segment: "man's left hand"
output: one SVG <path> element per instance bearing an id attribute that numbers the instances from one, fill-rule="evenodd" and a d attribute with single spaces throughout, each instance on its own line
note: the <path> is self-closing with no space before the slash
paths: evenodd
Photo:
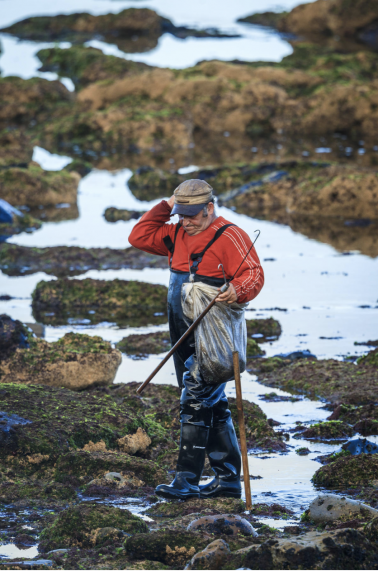
<path id="1" fill-rule="evenodd" d="M 230 304 L 236 302 L 237 302 L 237 296 L 235 288 L 232 284 L 229 284 L 229 286 L 227 290 L 223 293 L 219 295 L 216 299 L 217 302 L 226 302 Z"/>

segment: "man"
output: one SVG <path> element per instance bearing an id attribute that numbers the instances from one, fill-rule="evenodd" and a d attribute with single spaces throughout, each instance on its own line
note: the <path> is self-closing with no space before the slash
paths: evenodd
<path id="1" fill-rule="evenodd" d="M 184 334 L 188 327 L 184 319 L 181 303 L 181 286 L 192 275 L 193 279 L 220 288 L 224 283 L 223 273 L 219 265 L 223 265 L 227 280 L 233 276 L 252 243 L 246 232 L 215 214 L 213 188 L 205 181 L 193 179 L 181 183 L 168 201 L 163 201 L 143 215 L 130 234 L 129 241 L 134 247 L 153 254 L 169 256 L 170 280 L 168 295 L 168 319 L 172 346 Z M 183 499 L 194 497 L 208 498 L 221 496 L 241 498 L 240 474 L 241 458 L 236 435 L 224 390 L 225 383 L 208 385 L 196 366 L 194 339 L 193 335 L 173 354 L 178 383 L 182 391 L 180 402 L 180 419 L 181 425 L 180 448 L 175 478 L 170 485 L 158 485 L 156 493 L 166 498 Z M 256 252 L 253 247 L 226 291 L 218 296 L 217 301 L 231 303 L 236 302 L 243 303 L 254 299 L 263 287 L 264 275 Z M 204 464 L 206 452 L 215 475 L 214 479 L 206 485 L 198 486 Z M 179 215 L 180 224 L 168 224 L 170 216 Z"/>

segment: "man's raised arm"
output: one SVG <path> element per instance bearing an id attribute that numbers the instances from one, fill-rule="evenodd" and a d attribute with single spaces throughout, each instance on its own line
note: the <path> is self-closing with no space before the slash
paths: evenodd
<path id="1" fill-rule="evenodd" d="M 163 238 L 168 235 L 173 239 L 176 226 L 175 224 L 167 224 L 170 218 L 172 207 L 172 198 L 168 202 L 164 200 L 145 213 L 133 228 L 129 237 L 129 243 L 136 248 L 152 254 L 168 256 L 168 250 L 164 243 Z"/>

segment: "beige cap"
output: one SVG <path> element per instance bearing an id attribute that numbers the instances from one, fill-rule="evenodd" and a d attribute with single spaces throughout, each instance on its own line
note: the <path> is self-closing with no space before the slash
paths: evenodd
<path id="1" fill-rule="evenodd" d="M 189 216 L 194 216 L 200 212 L 204 207 L 207 204 L 213 200 L 213 189 L 206 181 L 198 179 L 190 179 L 180 184 L 174 191 L 175 203 L 171 214 L 179 214 Z"/>

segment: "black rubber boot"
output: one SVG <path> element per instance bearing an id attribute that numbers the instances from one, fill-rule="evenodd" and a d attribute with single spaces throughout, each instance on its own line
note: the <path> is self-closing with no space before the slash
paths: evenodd
<path id="1" fill-rule="evenodd" d="M 201 477 L 204 465 L 209 428 L 188 423 L 181 423 L 180 449 L 175 478 L 170 485 L 163 484 L 156 487 L 156 494 L 165 498 L 172 499 L 200 498 L 200 492 L 198 484 Z"/>
<path id="2" fill-rule="evenodd" d="M 241 498 L 241 492 L 240 474 L 241 470 L 241 456 L 235 431 L 231 418 L 228 418 L 225 422 L 221 422 L 210 429 L 207 450 L 210 464 L 216 475 L 214 479 L 207 484 L 200 486 L 200 498 L 227 497 Z"/>

